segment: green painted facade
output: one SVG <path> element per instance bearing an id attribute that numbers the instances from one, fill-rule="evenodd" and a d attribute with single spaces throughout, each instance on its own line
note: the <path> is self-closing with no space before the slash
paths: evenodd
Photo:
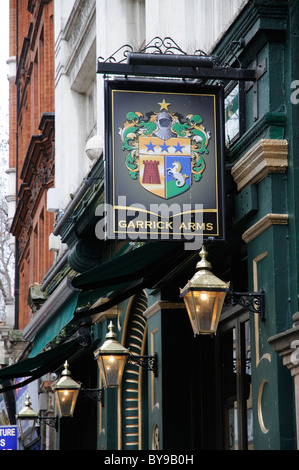
<path id="1" fill-rule="evenodd" d="M 213 52 L 232 67 L 255 68 L 261 72 L 256 84 L 246 83 L 244 94 L 244 113 L 239 115 L 243 123 L 242 134 L 227 147 L 227 241 L 222 244 L 210 244 L 209 251 L 214 272 L 225 281 L 230 280 L 233 288 L 240 291 L 254 291 L 264 287 L 266 295 L 266 320 L 262 322 L 254 313 L 249 314 L 251 342 L 252 426 L 253 439 L 250 445 L 256 450 L 296 449 L 296 431 L 293 378 L 267 340 L 292 327 L 292 316 L 298 309 L 298 248 L 297 237 L 299 220 L 298 187 L 299 105 L 291 102 L 292 83 L 299 78 L 298 42 L 299 20 L 299 2 L 251 0 L 245 7 L 216 46 Z M 221 333 L 214 338 L 193 336 L 185 308 L 179 297 L 179 290 L 194 273 L 197 258 L 196 254 L 184 267 L 171 275 L 159 285 L 136 294 L 102 315 L 101 319 L 92 327 L 93 338 L 100 344 L 104 341 L 110 314 L 114 319 L 119 340 L 126 346 L 135 347 L 137 354 L 158 354 L 158 376 L 138 369 L 126 370 L 121 390 L 105 390 L 105 406 L 98 406 L 96 421 L 98 449 L 129 449 L 194 450 L 227 448 L 222 401 L 220 390 L 227 377 L 222 376 Z M 65 275 L 71 272 L 83 273 L 102 263 L 131 249 L 130 242 L 100 241 L 95 237 L 96 207 L 103 202 L 103 162 L 101 158 L 90 173 L 90 185 L 75 204 L 68 218 L 56 229 L 70 249 Z M 272 161 L 273 152 L 287 162 L 287 167 Z M 238 165 L 244 174 L 235 176 Z M 55 277 L 49 289 L 61 278 Z M 224 312 L 222 325 L 227 320 Z"/>
<path id="2" fill-rule="evenodd" d="M 243 230 L 251 227 L 269 214 L 282 214 L 287 217 L 283 224 L 273 222 L 247 243 L 248 265 L 248 287 L 249 291 L 262 287 L 266 290 L 266 322 L 256 324 L 251 317 L 252 345 L 252 357 L 254 449 L 295 449 L 294 394 L 293 380 L 281 360 L 268 343 L 266 339 L 292 327 L 292 315 L 298 310 L 298 272 L 297 213 L 298 190 L 295 183 L 298 169 L 296 150 L 298 143 L 298 107 L 291 102 L 292 82 L 298 76 L 298 59 L 296 50 L 299 12 L 299 2 L 273 2 L 251 1 L 231 27 L 214 52 L 223 56 L 228 53 L 230 43 L 245 38 L 245 48 L 239 48 L 236 53 L 243 67 L 266 64 L 266 70 L 257 83 L 257 88 L 251 87 L 246 94 L 246 131 L 230 148 L 232 161 L 240 160 L 252 146 L 263 139 L 275 139 L 287 141 L 288 147 L 286 173 L 279 173 L 276 168 L 272 170 L 260 181 L 243 189 L 235 199 L 235 207 L 238 217 L 237 224 L 244 222 Z M 257 113 L 254 104 L 256 99 Z"/>

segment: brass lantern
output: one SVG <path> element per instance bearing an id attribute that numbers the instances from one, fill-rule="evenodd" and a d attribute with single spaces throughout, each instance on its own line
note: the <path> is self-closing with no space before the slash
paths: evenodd
<path id="1" fill-rule="evenodd" d="M 53 388 L 58 409 L 59 413 L 61 417 L 73 417 L 74 410 L 76 402 L 81 386 L 82 385 L 72 379 L 70 372 L 68 368 L 68 363 L 67 360 L 64 364 L 64 369 L 59 380 Z"/>
<path id="2" fill-rule="evenodd" d="M 16 415 L 18 422 L 21 435 L 21 438 L 24 443 L 26 439 L 27 440 L 32 441 L 37 421 L 39 415 L 31 408 L 31 404 L 29 395 L 27 393 L 26 400 L 24 406 L 20 412 L 20 413 Z"/>
<path id="3" fill-rule="evenodd" d="M 115 328 L 111 320 L 108 328 L 109 332 L 106 335 L 106 340 L 101 347 L 94 352 L 94 355 L 99 367 L 103 382 L 104 388 L 113 387 L 117 387 L 120 385 L 125 365 L 130 354 L 129 350 L 122 346 L 116 339 L 117 335 L 113 330 Z"/>
<path id="4" fill-rule="evenodd" d="M 212 268 L 211 264 L 207 259 L 208 254 L 203 244 L 200 254 L 202 260 L 197 263 L 196 269 L 198 270 L 184 288 L 180 289 L 180 297 L 183 297 L 192 327 L 195 334 L 212 334 L 216 333 L 217 328 L 223 305 L 226 296 L 229 290 L 230 283 L 223 282 L 212 273 Z"/>

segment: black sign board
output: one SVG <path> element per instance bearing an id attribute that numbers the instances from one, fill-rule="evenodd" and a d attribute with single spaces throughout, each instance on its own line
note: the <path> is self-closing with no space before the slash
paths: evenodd
<path id="1" fill-rule="evenodd" d="M 222 87 L 204 87 L 187 81 L 167 80 L 146 80 L 106 79 L 105 84 L 105 172 L 107 212 L 109 216 L 107 237 L 136 240 L 166 239 L 195 240 L 213 238 L 219 240 L 224 240 L 224 202 L 223 187 L 224 165 L 224 130 L 223 111 L 224 107 Z"/>

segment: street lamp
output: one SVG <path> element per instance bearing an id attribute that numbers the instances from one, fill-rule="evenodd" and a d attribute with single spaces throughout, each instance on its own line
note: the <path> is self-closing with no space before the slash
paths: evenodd
<path id="1" fill-rule="evenodd" d="M 72 379 L 68 366 L 67 360 L 64 364 L 64 369 L 59 380 L 53 388 L 54 393 L 59 413 L 61 417 L 73 417 L 74 410 L 78 395 L 81 388 L 81 384 Z"/>
<path id="2" fill-rule="evenodd" d="M 119 387 L 120 386 L 124 369 L 127 363 L 137 363 L 138 365 L 154 372 L 155 378 L 157 375 L 157 355 L 151 356 L 139 356 L 131 354 L 130 350 L 121 345 L 116 339 L 117 335 L 114 331 L 114 326 L 111 320 L 108 328 L 108 332 L 106 335 L 106 340 L 101 347 L 94 352 L 94 355 L 99 367 L 103 382 L 105 388 Z"/>
<path id="3" fill-rule="evenodd" d="M 26 400 L 24 406 L 20 412 L 16 416 L 19 426 L 22 442 L 24 442 L 26 438 L 30 441 L 32 441 L 38 417 L 38 414 L 31 408 L 31 404 L 29 395 L 27 393 Z"/>
<path id="4" fill-rule="evenodd" d="M 103 389 L 96 389 L 83 388 L 81 384 L 72 379 L 67 360 L 64 364 L 64 369 L 58 382 L 52 387 L 55 397 L 60 417 L 73 417 L 75 407 L 78 395 L 82 393 L 83 397 L 98 401 L 104 406 L 104 398 Z"/>
<path id="5" fill-rule="evenodd" d="M 42 417 L 37 414 L 31 407 L 30 397 L 28 393 L 25 400 L 24 406 L 20 412 L 16 416 L 19 426 L 22 441 L 25 442 L 25 440 L 32 441 L 37 422 L 41 420 L 45 420 L 45 423 L 50 426 L 55 428 L 56 432 L 58 429 L 58 421 L 57 417 Z"/>
<path id="6" fill-rule="evenodd" d="M 105 388 L 113 387 L 117 387 L 120 385 L 125 365 L 128 357 L 130 353 L 128 349 L 122 346 L 116 339 L 116 335 L 112 321 L 111 321 L 108 327 L 109 332 L 106 335 L 106 340 L 101 347 L 97 349 L 94 353 L 96 359 L 99 367 L 103 382 Z"/>
<path id="7" fill-rule="evenodd" d="M 229 282 L 224 282 L 215 276 L 211 271 L 212 267 L 211 263 L 207 259 L 208 254 L 203 244 L 200 254 L 201 259 L 196 266 L 198 270 L 191 279 L 187 283 L 184 288 L 180 289 L 180 297 L 183 297 L 192 327 L 195 334 L 212 334 L 216 332 L 219 320 L 225 297 L 229 291 Z"/>
<path id="8" fill-rule="evenodd" d="M 263 288 L 258 292 L 234 292 L 230 290 L 230 283 L 223 281 L 215 276 L 211 271 L 212 267 L 210 262 L 207 261 L 207 250 L 203 244 L 200 254 L 201 260 L 196 267 L 198 270 L 184 288 L 180 289 L 180 297 L 183 297 L 193 330 L 195 334 L 215 334 L 217 329 L 224 302 L 230 301 L 232 305 L 240 305 L 252 312 L 259 314 L 261 320 L 265 320 L 265 293 Z"/>

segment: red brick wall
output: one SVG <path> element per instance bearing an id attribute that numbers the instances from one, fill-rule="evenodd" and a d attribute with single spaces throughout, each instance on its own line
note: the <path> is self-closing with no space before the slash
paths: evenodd
<path id="1" fill-rule="evenodd" d="M 54 112 L 54 31 L 53 27 L 54 0 L 43 2 L 39 0 L 32 1 L 18 0 L 18 13 L 16 10 L 17 0 L 10 0 L 10 44 L 9 48 L 10 56 L 18 56 L 17 78 L 16 83 L 10 82 L 9 89 L 9 166 L 17 168 L 18 188 L 21 189 L 22 179 L 24 172 L 24 164 L 28 166 L 28 152 L 31 156 L 32 136 L 41 134 L 39 127 L 43 114 Z M 19 328 L 23 329 L 28 322 L 31 314 L 28 304 L 28 295 L 29 285 L 35 283 L 41 284 L 43 278 L 53 263 L 53 254 L 49 252 L 48 245 L 49 234 L 53 231 L 54 215 L 46 211 L 46 190 L 53 185 L 53 181 L 48 181 L 46 185 L 41 185 L 37 194 L 35 189 L 29 197 L 27 193 L 20 191 L 21 197 L 17 200 L 16 213 L 12 226 L 12 233 L 18 239 L 20 247 L 19 272 Z M 37 183 L 32 180 L 27 185 L 29 190 Z M 17 113 L 17 88 L 19 92 L 19 109 Z M 41 165 L 42 158 L 34 164 Z M 37 174 L 39 168 L 34 168 Z M 30 205 L 26 210 L 26 204 Z"/>

